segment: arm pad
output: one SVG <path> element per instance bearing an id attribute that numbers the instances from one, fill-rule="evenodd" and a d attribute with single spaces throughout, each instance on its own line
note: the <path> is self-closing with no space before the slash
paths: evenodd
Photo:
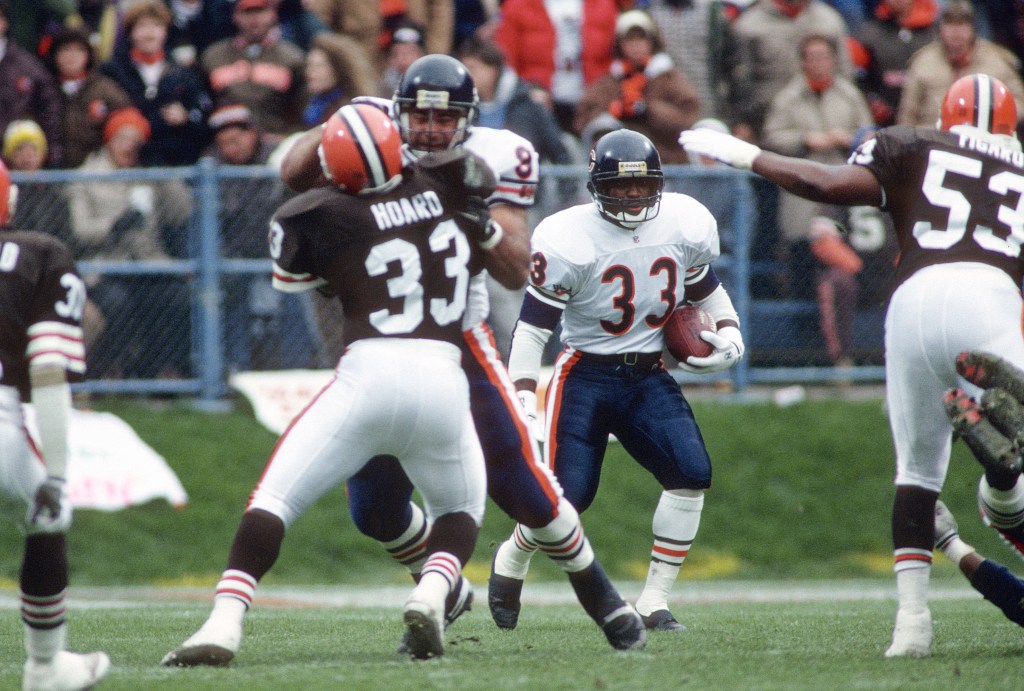
<path id="1" fill-rule="evenodd" d="M 513 382 L 523 379 L 538 380 L 543 352 L 553 331 L 519 320 L 514 331 L 509 357 L 508 371 Z"/>
<path id="2" fill-rule="evenodd" d="M 739 322 L 739 317 L 728 294 L 723 286 L 719 285 L 718 287 L 702 300 L 693 303 L 711 314 L 716 324 L 725 320 L 729 320 L 734 321 L 738 326 Z"/>
<path id="3" fill-rule="evenodd" d="M 66 383 L 32 387 L 32 398 L 35 409 L 40 442 L 49 477 L 64 478 L 66 474 L 68 451 L 68 427 L 71 405 L 70 386 Z"/>

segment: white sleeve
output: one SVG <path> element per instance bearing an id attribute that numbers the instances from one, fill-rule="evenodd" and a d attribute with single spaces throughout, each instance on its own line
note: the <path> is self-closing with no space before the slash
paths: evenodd
<path id="1" fill-rule="evenodd" d="M 70 386 L 65 382 L 63 383 L 32 387 L 32 400 L 35 410 L 40 443 L 43 457 L 45 461 L 48 476 L 65 479 L 68 454 L 68 429 L 71 406 Z"/>
<path id="2" fill-rule="evenodd" d="M 716 323 L 726 320 L 732 320 L 739 324 L 739 317 L 724 286 L 720 285 L 702 300 L 693 303 L 711 314 Z"/>
<path id="3" fill-rule="evenodd" d="M 551 330 L 535 326 L 520 320 L 514 330 L 509 357 L 508 371 L 513 382 L 523 379 L 527 379 L 538 382 L 543 352 L 552 334 Z"/>

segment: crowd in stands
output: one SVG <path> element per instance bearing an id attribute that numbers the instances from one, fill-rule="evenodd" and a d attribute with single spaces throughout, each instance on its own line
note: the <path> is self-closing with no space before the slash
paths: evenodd
<path id="1" fill-rule="evenodd" d="M 268 165 L 274 149 L 294 133 L 320 123 L 356 95 L 391 96 L 406 66 L 424 54 L 438 52 L 459 56 L 471 72 L 481 97 L 479 125 L 509 129 L 533 141 L 544 163 L 581 163 L 595 137 L 619 126 L 641 131 L 654 141 L 665 164 L 691 164 L 675 141 L 679 131 L 696 125 L 722 128 L 770 150 L 832 162 L 844 161 L 852 145 L 880 126 L 935 123 L 942 94 L 958 76 L 983 71 L 1005 82 L 1024 111 L 1024 0 L 270 0 L 0 0 L 0 129 L 3 158 L 12 170 L 62 169 L 107 170 L 135 166 L 183 166 L 210 155 L 224 165 Z M 192 206 L 173 185 L 81 184 L 62 190 L 28 185 L 17 221 L 70 238 L 79 256 L 176 257 L 189 251 L 176 235 Z M 759 227 L 773 229 L 772 238 L 755 249 L 771 253 L 789 276 L 797 266 L 822 310 L 823 333 L 833 365 L 850 363 L 849 307 L 886 280 L 886 262 L 865 255 L 837 230 L 851 222 L 848 214 L 787 197 L 764 185 L 758 188 Z M 226 256 L 260 257 L 265 217 L 288 192 L 269 179 L 224 185 L 222 215 Z M 241 321 L 265 300 L 258 285 L 240 280 L 230 303 Z M 97 310 L 109 323 L 116 309 L 99 302 L 133 299 L 133 287 L 96 288 Z M 250 349 L 243 343 L 230 358 L 233 367 L 250 366 Z M 799 298 L 802 291 L 781 279 L 770 291 Z M 558 187 L 563 202 L 577 201 L 581 187 Z M 238 197 L 261 202 L 240 213 Z M 823 236 L 836 252 L 820 251 Z M 255 183 L 269 187 L 254 195 Z"/>

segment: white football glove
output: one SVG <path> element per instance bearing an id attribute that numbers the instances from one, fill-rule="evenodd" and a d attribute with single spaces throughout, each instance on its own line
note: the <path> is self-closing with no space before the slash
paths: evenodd
<path id="1" fill-rule="evenodd" d="M 701 332 L 700 337 L 713 346 L 715 351 L 710 355 L 705 357 L 690 356 L 685 363 L 680 361 L 679 366 L 683 370 L 696 374 L 708 374 L 722 371 L 733 366 L 742 358 L 745 348 L 740 330 L 733 326 L 725 326 L 716 332 L 708 331 Z"/>
<path id="2" fill-rule="evenodd" d="M 27 519 L 27 534 L 48 534 L 65 533 L 69 529 L 72 519 L 72 509 L 65 480 L 61 478 L 50 476 L 38 487 L 33 501 L 28 510 Z"/>
<path id="3" fill-rule="evenodd" d="M 532 437 L 538 441 L 543 441 L 543 429 L 538 419 L 537 396 L 535 392 L 527 390 L 520 390 L 516 392 L 526 414 L 528 430 Z"/>
<path id="4" fill-rule="evenodd" d="M 761 153 L 761 149 L 755 145 L 744 141 L 731 135 L 705 128 L 682 131 L 677 141 L 689 155 L 702 155 L 719 161 L 738 169 L 748 170 L 752 167 L 754 159 Z"/>

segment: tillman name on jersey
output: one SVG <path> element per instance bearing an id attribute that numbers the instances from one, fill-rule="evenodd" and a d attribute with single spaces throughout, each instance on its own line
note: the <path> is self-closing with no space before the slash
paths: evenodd
<path id="1" fill-rule="evenodd" d="M 401 226 L 440 217 L 444 212 L 443 206 L 437 194 L 433 191 L 427 191 L 410 196 L 394 200 L 385 201 L 369 206 L 379 229 L 388 230 Z"/>

